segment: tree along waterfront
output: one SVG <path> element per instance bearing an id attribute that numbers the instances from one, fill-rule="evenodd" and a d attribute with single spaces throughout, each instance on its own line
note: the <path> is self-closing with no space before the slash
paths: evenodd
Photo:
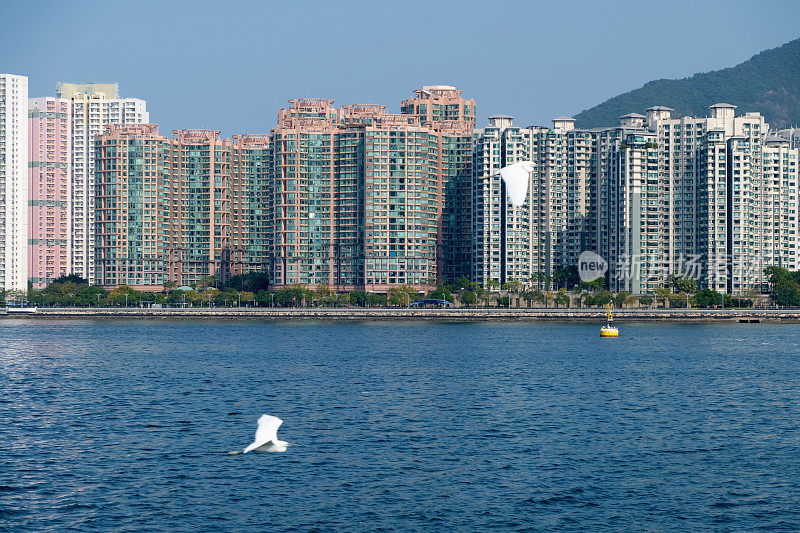
<path id="1" fill-rule="evenodd" d="M 213 307 L 335 307 L 392 308 L 407 307 L 423 299 L 448 301 L 459 307 L 479 308 L 564 309 L 602 308 L 608 304 L 620 309 L 751 308 L 756 301 L 759 307 L 783 307 L 800 306 L 800 273 L 772 266 L 766 269 L 771 285 L 769 294 L 760 295 L 755 292 L 734 296 L 707 289 L 699 290 L 693 279 L 670 275 L 665 285 L 646 295 L 633 295 L 625 291 L 614 293 L 606 289 L 605 279 L 601 278 L 590 283 L 576 282 L 567 270 L 556 282 L 552 277 L 534 274 L 527 280 L 511 280 L 502 285 L 494 279 L 484 288 L 468 279 L 461 278 L 449 283 L 439 283 L 425 293 L 406 285 L 392 288 L 385 293 L 359 291 L 339 292 L 326 285 L 311 287 L 293 285 L 271 290 L 267 275 L 259 273 L 233 277 L 228 283 L 221 283 L 216 276 L 210 276 L 191 286 L 177 287 L 174 282 L 165 282 L 163 292 L 140 291 L 130 286 L 124 285 L 109 290 L 96 286 L 77 276 L 66 276 L 53 281 L 45 289 L 37 290 L 0 292 L 1 303 L 10 306 L 65 307 L 170 307 L 192 308 Z"/>

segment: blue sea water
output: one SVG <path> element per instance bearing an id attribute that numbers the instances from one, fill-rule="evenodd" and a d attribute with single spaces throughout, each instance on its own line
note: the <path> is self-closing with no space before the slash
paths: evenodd
<path id="1" fill-rule="evenodd" d="M 732 325 L 622 324 L 621 338 L 600 340 L 597 325 L 514 323 L 467 324 L 385 323 L 326 324 L 306 322 L 118 320 L 94 321 L 0 320 L 0 529 L 15 531 L 198 531 L 383 531 L 712 530 L 800 530 L 800 325 Z M 278 436 L 292 444 L 284 454 L 225 455 L 250 443 L 262 412 L 284 419 Z"/>

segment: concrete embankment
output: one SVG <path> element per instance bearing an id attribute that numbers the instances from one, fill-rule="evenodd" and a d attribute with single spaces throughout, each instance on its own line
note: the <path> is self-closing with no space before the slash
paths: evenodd
<path id="1" fill-rule="evenodd" d="M 140 308 L 40 308 L 33 310 L 0 310 L 2 318 L 23 318 L 27 319 L 56 318 L 70 319 L 89 318 L 117 319 L 122 318 L 177 318 L 291 320 L 354 321 L 395 320 L 463 321 L 525 321 L 604 322 L 605 310 L 589 309 L 415 309 L 306 308 L 292 309 L 252 308 L 204 308 L 182 309 L 164 308 L 160 309 Z M 800 310 L 706 310 L 700 309 L 650 310 L 627 309 L 614 311 L 615 322 L 722 322 L 745 323 L 800 323 Z"/>

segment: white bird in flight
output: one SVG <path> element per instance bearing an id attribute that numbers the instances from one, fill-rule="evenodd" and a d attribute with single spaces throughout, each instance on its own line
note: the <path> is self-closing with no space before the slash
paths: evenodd
<path id="1" fill-rule="evenodd" d="M 258 427 L 255 434 L 254 442 L 247 446 L 242 453 L 247 453 L 251 451 L 262 452 L 285 452 L 290 443 L 283 441 L 277 439 L 277 431 L 283 421 L 277 417 L 264 414 L 258 419 Z"/>
<path id="2" fill-rule="evenodd" d="M 530 174 L 534 169 L 534 163 L 530 161 L 520 161 L 500 169 L 499 173 L 506 186 L 508 200 L 516 207 L 522 206 L 526 200 L 529 186 Z"/>

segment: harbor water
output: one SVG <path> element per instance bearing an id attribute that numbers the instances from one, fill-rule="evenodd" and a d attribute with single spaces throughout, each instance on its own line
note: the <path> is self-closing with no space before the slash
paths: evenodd
<path id="1" fill-rule="evenodd" d="M 800 325 L 736 324 L 620 324 L 620 338 L 600 339 L 599 324 L 374 322 L 345 323 L 143 319 L 109 320 L 5 319 L 0 326 L 0 531 L 200 531 L 437 531 L 494 530 L 520 531 L 577 530 L 799 530 L 800 520 Z M 262 412 L 284 419 L 277 436 L 291 444 L 285 453 L 227 455 L 250 444 Z"/>

